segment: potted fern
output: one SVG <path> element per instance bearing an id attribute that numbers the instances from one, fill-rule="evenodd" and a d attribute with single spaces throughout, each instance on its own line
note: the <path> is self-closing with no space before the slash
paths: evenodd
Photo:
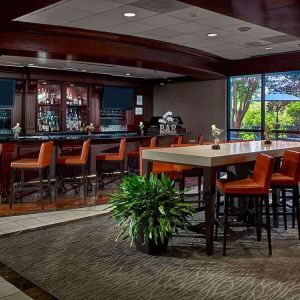
<path id="1" fill-rule="evenodd" d="M 131 245 L 135 244 L 137 249 L 148 254 L 156 254 L 166 250 L 170 236 L 175 232 L 176 234 L 180 228 L 187 231 L 188 223 L 187 219 L 192 215 L 193 210 L 190 204 L 183 202 L 182 192 L 174 188 L 174 182 L 163 174 L 159 178 L 151 173 L 150 176 L 137 176 L 127 177 L 123 179 L 118 190 L 111 195 L 110 204 L 112 210 L 112 214 L 121 230 L 117 238 L 130 238 Z"/>

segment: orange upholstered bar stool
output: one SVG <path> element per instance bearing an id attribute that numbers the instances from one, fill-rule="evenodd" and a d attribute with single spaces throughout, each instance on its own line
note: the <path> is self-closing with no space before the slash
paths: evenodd
<path id="1" fill-rule="evenodd" d="M 56 190 L 56 194 L 58 193 L 58 189 L 59 189 L 63 181 L 63 170 L 69 168 L 67 169 L 74 168 L 81 168 L 81 180 L 79 184 L 83 184 L 84 190 L 84 200 L 86 203 L 87 192 L 87 188 L 88 180 L 87 176 L 88 174 L 87 165 L 89 153 L 90 144 L 90 140 L 89 139 L 84 141 L 82 148 L 81 154 L 77 156 L 73 155 L 67 156 L 59 156 L 56 161 L 57 169 Z"/>
<path id="2" fill-rule="evenodd" d="M 105 175 L 104 174 L 102 168 L 102 163 L 104 162 L 108 162 L 116 164 L 117 163 L 119 164 L 119 168 L 121 176 L 121 178 L 124 174 L 125 162 L 126 143 L 126 139 L 121 139 L 119 146 L 119 151 L 116 153 L 101 153 L 97 155 L 96 156 L 96 180 L 95 195 L 96 195 L 98 187 L 98 183 L 99 184 L 99 188 L 103 188 L 104 186 L 103 179 Z"/>
<path id="3" fill-rule="evenodd" d="M 205 143 L 204 136 L 201 134 L 198 135 L 197 143 L 200 145 L 204 145 Z"/>
<path id="4" fill-rule="evenodd" d="M 128 158 L 127 162 L 128 166 L 128 174 L 130 174 L 132 169 L 135 169 L 134 168 L 134 164 L 135 162 L 137 166 L 139 163 L 139 155 L 140 153 L 138 148 L 136 151 L 132 151 L 127 153 L 127 158 Z M 150 142 L 149 147 L 155 147 L 157 142 L 157 137 L 155 136 L 150 139 Z M 132 167 L 133 165 L 133 168 Z"/>
<path id="5" fill-rule="evenodd" d="M 300 238 L 300 222 L 299 199 L 299 187 L 298 185 L 300 173 L 300 152 L 292 151 L 289 150 L 285 151 L 281 167 L 278 173 L 273 173 L 271 180 L 271 188 L 281 190 L 282 194 L 282 204 L 285 230 L 287 230 L 287 214 L 286 207 L 287 209 L 286 196 L 286 191 L 291 189 L 293 194 L 292 211 L 292 223 L 293 229 L 295 226 L 295 215 L 297 216 L 298 230 L 299 240 Z M 278 215 L 277 208 L 277 199 L 273 195 L 273 214 L 277 216 Z"/>
<path id="6" fill-rule="evenodd" d="M 11 162 L 11 180 L 10 203 L 10 210 L 14 201 L 14 196 L 15 192 L 19 192 L 31 190 L 37 190 L 41 192 L 41 196 L 42 210 L 44 207 L 44 200 L 43 193 L 47 191 L 49 194 L 50 200 L 51 202 L 51 189 L 50 172 L 52 153 L 53 146 L 53 142 L 46 142 L 41 145 L 38 159 L 21 159 Z M 24 182 L 24 170 L 35 171 L 39 171 L 39 185 Z M 21 186 L 16 188 L 14 186 L 14 178 L 16 169 L 17 170 L 21 171 Z M 46 169 L 47 175 L 47 183 L 44 183 L 44 173 Z"/>
<path id="7" fill-rule="evenodd" d="M 174 140 L 174 143 L 172 144 L 182 144 L 183 140 L 183 136 L 176 136 Z"/>
<path id="8" fill-rule="evenodd" d="M 269 192 L 271 181 L 272 172 L 274 165 L 274 158 L 264 154 L 257 154 L 253 175 L 253 176 L 241 180 L 227 181 L 217 180 L 217 187 L 220 192 L 224 194 L 225 198 L 224 206 L 224 222 L 223 245 L 223 255 L 226 256 L 226 249 L 227 233 L 229 226 L 228 217 L 230 212 L 229 210 L 230 202 L 235 197 L 249 201 L 249 197 L 255 201 L 255 214 L 256 218 L 255 225 L 257 229 L 257 240 L 261 241 L 262 214 L 263 204 L 265 205 L 266 221 L 266 227 L 268 239 L 269 255 L 272 255 L 271 238 L 270 218 L 269 207 Z M 238 214 L 230 214 L 235 216 Z M 217 225 L 216 231 L 218 228 L 218 223 Z"/>
<path id="9" fill-rule="evenodd" d="M 175 168 L 174 169 L 174 164 L 169 163 L 165 163 L 153 161 L 153 163 L 151 173 L 154 174 L 159 175 L 163 173 L 168 177 L 173 180 L 179 183 L 179 190 L 184 190 L 184 180 L 183 176 L 182 171 Z M 142 167 L 142 152 L 143 150 L 156 149 L 160 149 L 163 147 L 140 147 L 140 164 L 139 162 L 140 168 L 139 167 L 140 171 L 139 170 L 140 175 L 143 175 L 141 165 Z"/>
<path id="10" fill-rule="evenodd" d="M 186 165 L 173 164 L 173 168 L 177 171 L 182 173 L 183 181 L 183 190 L 185 187 L 185 179 L 189 177 L 197 177 L 198 181 L 198 191 L 197 196 L 198 194 L 198 201 L 199 207 L 200 209 L 201 197 L 201 186 L 203 174 L 203 169 L 201 168 L 197 168 L 192 166 Z M 197 146 L 197 144 L 172 144 L 171 147 L 182 147 Z"/>

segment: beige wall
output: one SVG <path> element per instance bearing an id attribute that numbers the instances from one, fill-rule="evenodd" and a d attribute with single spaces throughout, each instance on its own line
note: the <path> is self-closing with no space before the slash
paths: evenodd
<path id="1" fill-rule="evenodd" d="M 158 85 L 154 87 L 154 116 L 158 116 L 169 110 L 172 110 L 174 116 L 180 115 L 184 124 L 190 134 L 191 138 L 197 137 L 199 133 L 204 134 L 206 138 L 210 138 L 210 128 L 211 124 L 215 124 L 220 128 L 226 129 L 226 80 L 216 80 L 212 81 L 203 81 L 180 83 L 169 83 L 162 86 Z"/>

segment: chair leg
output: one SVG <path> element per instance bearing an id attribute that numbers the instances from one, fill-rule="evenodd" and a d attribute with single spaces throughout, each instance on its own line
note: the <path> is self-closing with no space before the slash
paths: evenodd
<path id="1" fill-rule="evenodd" d="M 292 190 L 293 195 L 292 193 L 293 197 L 292 204 L 292 227 L 294 230 L 295 226 L 296 212 L 296 202 L 295 202 L 296 200 L 294 194 L 296 192 L 294 188 Z"/>
<path id="2" fill-rule="evenodd" d="M 25 181 L 24 178 L 24 169 L 21 169 L 21 187 L 23 187 Z M 20 202 L 23 203 L 23 193 L 21 190 L 21 195 Z"/>
<path id="3" fill-rule="evenodd" d="M 278 228 L 278 193 L 277 189 L 273 189 L 272 192 L 272 204 L 273 220 L 273 226 L 277 228 Z"/>
<path id="4" fill-rule="evenodd" d="M 287 221 L 286 206 L 286 191 L 284 187 L 282 190 L 282 201 L 283 211 L 284 223 L 284 227 L 286 231 L 287 229 Z"/>
<path id="5" fill-rule="evenodd" d="M 259 199 L 258 197 L 254 197 L 255 207 L 255 217 L 256 229 L 257 241 L 261 242 L 261 211 L 260 207 L 263 205 L 259 205 Z"/>
<path id="6" fill-rule="evenodd" d="M 42 209 L 44 209 L 44 199 L 43 190 L 44 192 L 43 183 L 43 174 L 44 174 L 42 169 L 39 170 L 40 186 L 40 193 L 41 197 Z"/>
<path id="7" fill-rule="evenodd" d="M 84 200 L 85 204 L 87 200 L 87 187 L 86 182 L 87 184 L 86 171 L 86 167 L 84 164 L 82 167 L 82 180 L 83 186 L 84 196 Z"/>
<path id="8" fill-rule="evenodd" d="M 298 229 L 298 233 L 299 239 L 300 241 L 300 214 L 299 197 L 299 189 L 298 184 L 295 188 L 294 186 L 293 192 L 294 202 L 296 210 L 297 223 Z"/>
<path id="9" fill-rule="evenodd" d="M 217 191 L 217 195 L 216 208 L 216 221 L 215 236 L 215 241 L 217 241 L 218 231 L 219 223 L 219 219 L 220 211 L 219 213 L 220 207 L 220 201 L 221 195 L 219 191 Z"/>
<path id="10" fill-rule="evenodd" d="M 52 203 L 52 199 L 51 186 L 50 170 L 50 165 L 47 169 L 47 173 L 48 185 L 48 191 L 49 195 L 50 203 Z"/>
<path id="11" fill-rule="evenodd" d="M 201 188 L 202 176 L 198 175 L 198 199 L 199 203 L 198 206 L 200 209 L 201 197 Z"/>
<path id="12" fill-rule="evenodd" d="M 270 219 L 269 202 L 269 197 L 267 194 L 264 198 L 265 200 L 265 204 L 266 220 L 267 233 L 268 241 L 269 255 L 272 255 L 272 251 L 271 236 L 271 232 Z"/>
<path id="13" fill-rule="evenodd" d="M 10 210 L 12 209 L 12 205 L 14 198 L 14 170 L 12 167 L 11 172 L 11 177 L 10 192 L 9 202 L 10 206 Z"/>
<path id="14" fill-rule="evenodd" d="M 223 242 L 223 256 L 226 256 L 226 250 L 227 238 L 228 222 L 228 212 L 229 200 L 229 196 L 225 195 L 224 208 L 224 225 Z"/>

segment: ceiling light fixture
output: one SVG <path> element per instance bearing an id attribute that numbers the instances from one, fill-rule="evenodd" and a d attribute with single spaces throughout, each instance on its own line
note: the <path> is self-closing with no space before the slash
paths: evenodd
<path id="1" fill-rule="evenodd" d="M 219 35 L 216 33 L 208 33 L 207 36 L 210 37 L 215 37 Z"/>
<path id="2" fill-rule="evenodd" d="M 26 66 L 31 67 L 35 65 L 31 63 Z"/>
<path id="3" fill-rule="evenodd" d="M 127 76 L 128 76 L 132 75 L 129 73 L 124 74 Z"/>
<path id="4" fill-rule="evenodd" d="M 269 46 L 264 48 L 267 50 L 272 50 L 273 48 L 273 46 Z"/>
<path id="5" fill-rule="evenodd" d="M 253 28 L 249 27 L 241 27 L 237 29 L 240 30 L 238 31 L 245 32 L 249 31 Z"/>
<path id="6" fill-rule="evenodd" d="M 84 69 L 80 71 L 85 72 L 88 71 Z"/>
<path id="7" fill-rule="evenodd" d="M 136 13 L 131 12 L 128 12 L 124 13 L 124 16 L 129 18 L 137 16 L 136 15 Z"/>

